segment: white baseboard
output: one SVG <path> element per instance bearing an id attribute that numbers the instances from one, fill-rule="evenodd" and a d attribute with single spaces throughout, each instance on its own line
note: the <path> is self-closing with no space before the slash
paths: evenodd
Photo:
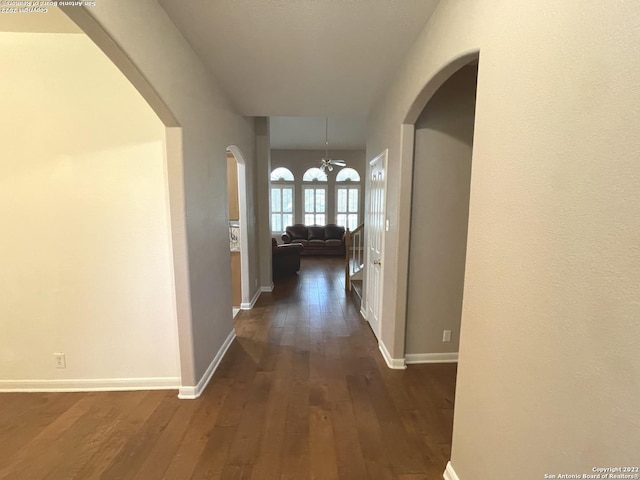
<path id="1" fill-rule="evenodd" d="M 444 480 L 460 480 L 453 468 L 450 461 L 447 464 L 443 477 Z"/>
<path id="2" fill-rule="evenodd" d="M 251 310 L 254 306 L 262 292 L 262 289 L 258 289 L 249 303 L 244 302 L 240 304 L 240 309 L 245 310 Z"/>
<path id="3" fill-rule="evenodd" d="M 232 307 L 232 318 L 235 318 L 240 313 L 241 309 L 237 307 Z"/>
<path id="4" fill-rule="evenodd" d="M 437 363 L 454 363 L 458 362 L 458 352 L 452 352 L 448 353 L 438 353 L 416 354 L 405 354 L 405 362 L 408 364 Z"/>
<path id="5" fill-rule="evenodd" d="M 274 288 L 274 284 L 272 282 L 271 285 L 267 286 L 261 286 L 261 291 L 267 293 L 268 293 L 272 292 Z"/>
<path id="6" fill-rule="evenodd" d="M 13 392 L 80 392 L 103 391 L 125 391 L 148 390 L 163 390 L 178 389 L 180 384 L 180 377 L 149 377 L 147 378 L 117 378 L 95 379 L 65 379 L 43 380 L 0 380 L 0 392 L 4 393 Z"/>
<path id="7" fill-rule="evenodd" d="M 183 399 L 195 399 L 200 396 L 208 384 L 228 349 L 236 336 L 235 331 L 232 330 L 215 356 L 204 374 L 196 386 L 180 386 L 179 391 L 178 398 Z"/>
<path id="8" fill-rule="evenodd" d="M 392 358 L 386 347 L 382 341 L 379 341 L 379 348 L 386 362 L 388 367 L 392 369 L 406 369 L 405 359 L 403 358 L 396 359 Z"/>
<path id="9" fill-rule="evenodd" d="M 360 312 L 361 316 L 366 320 L 367 320 L 367 314 L 366 309 L 362 308 L 361 307 Z"/>

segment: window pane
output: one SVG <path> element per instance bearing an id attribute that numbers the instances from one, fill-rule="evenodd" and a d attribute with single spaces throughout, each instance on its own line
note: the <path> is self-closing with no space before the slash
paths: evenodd
<path id="1" fill-rule="evenodd" d="M 314 215 L 312 214 L 305 214 L 305 225 L 312 225 L 315 223 L 314 220 Z"/>
<path id="2" fill-rule="evenodd" d="M 281 195 L 280 188 L 274 186 L 271 190 L 271 204 L 272 212 L 280 212 L 281 210 Z"/>
<path id="3" fill-rule="evenodd" d="M 272 231 L 277 232 L 275 231 L 280 231 L 282 230 L 281 219 L 279 214 L 272 214 Z"/>
<path id="4" fill-rule="evenodd" d="M 325 225 L 325 215 L 323 214 L 317 214 L 316 217 L 316 223 L 319 225 Z"/>
<path id="5" fill-rule="evenodd" d="M 282 211 L 285 212 L 293 212 L 293 189 L 289 188 L 283 188 L 282 191 L 282 200 L 283 204 Z"/>
<path id="6" fill-rule="evenodd" d="M 343 188 L 339 188 L 337 192 L 337 211 L 340 212 L 346 212 L 347 202 L 347 190 Z"/>
<path id="7" fill-rule="evenodd" d="M 325 212 L 325 193 L 326 193 L 325 189 L 316 189 L 316 212 Z"/>
<path id="8" fill-rule="evenodd" d="M 283 223 L 283 227 L 289 226 L 293 225 L 293 215 L 291 214 L 284 214 L 283 216 L 282 214 Z M 284 229 L 285 228 L 281 229 L 284 230 Z"/>
<path id="9" fill-rule="evenodd" d="M 350 212 L 357 212 L 358 210 L 358 189 L 351 188 L 348 193 L 349 194 L 348 211 Z"/>
<path id="10" fill-rule="evenodd" d="M 304 193 L 305 195 L 305 212 L 313 212 L 314 210 L 314 190 L 310 188 L 306 188 Z"/>
<path id="11" fill-rule="evenodd" d="M 337 225 L 343 226 L 347 226 L 346 223 L 346 214 L 338 214 L 337 217 Z"/>

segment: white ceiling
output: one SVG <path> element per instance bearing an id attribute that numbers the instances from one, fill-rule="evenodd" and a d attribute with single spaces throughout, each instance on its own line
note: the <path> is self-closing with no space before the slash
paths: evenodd
<path id="1" fill-rule="evenodd" d="M 319 130 L 321 143 L 316 140 L 318 118 L 330 117 L 330 145 L 339 148 L 364 148 L 364 121 L 374 102 L 393 78 L 394 73 L 437 5 L 438 0 L 189 0 L 158 0 L 179 29 L 216 78 L 221 87 L 243 115 L 278 117 L 317 117 L 313 119 L 272 119 L 273 148 L 324 148 L 324 124 Z"/>

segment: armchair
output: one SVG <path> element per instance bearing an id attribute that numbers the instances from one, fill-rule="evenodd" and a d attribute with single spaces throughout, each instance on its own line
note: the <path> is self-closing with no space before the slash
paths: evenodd
<path id="1" fill-rule="evenodd" d="M 297 273 L 300 269 L 300 255 L 304 248 L 304 247 L 301 243 L 279 244 L 277 243 L 276 239 L 272 238 L 272 269 L 274 278 Z"/>

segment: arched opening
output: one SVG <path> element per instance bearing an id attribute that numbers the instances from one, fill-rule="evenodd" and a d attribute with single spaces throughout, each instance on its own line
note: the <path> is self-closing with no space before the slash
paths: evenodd
<path id="1" fill-rule="evenodd" d="M 406 363 L 456 362 L 458 353 L 462 309 L 471 173 L 471 168 L 477 76 L 477 64 L 462 67 L 448 78 L 431 97 L 415 123 L 412 200 L 405 346 Z"/>
<path id="2" fill-rule="evenodd" d="M 407 295 L 409 275 L 409 252 L 411 228 L 411 220 L 415 134 L 415 123 L 430 99 L 442 84 L 457 71 L 466 65 L 477 65 L 479 60 L 479 50 L 474 50 L 462 53 L 441 67 L 425 84 L 406 112 L 403 122 L 400 126 L 400 144 L 398 168 L 399 183 L 397 200 L 399 212 L 397 240 L 398 268 L 396 282 L 396 291 L 401 293 L 395 299 L 385 298 L 383 302 L 391 302 L 395 314 L 393 321 L 395 359 L 405 365 Z M 390 307 L 382 306 L 383 310 Z"/>
<path id="3" fill-rule="evenodd" d="M 240 309 L 246 309 L 251 308 L 249 273 L 247 226 L 247 192 L 246 163 L 241 151 L 238 147 L 232 145 L 227 148 L 227 183 L 229 198 L 229 213 L 231 264 L 232 297 L 233 315 L 237 315 Z"/>

